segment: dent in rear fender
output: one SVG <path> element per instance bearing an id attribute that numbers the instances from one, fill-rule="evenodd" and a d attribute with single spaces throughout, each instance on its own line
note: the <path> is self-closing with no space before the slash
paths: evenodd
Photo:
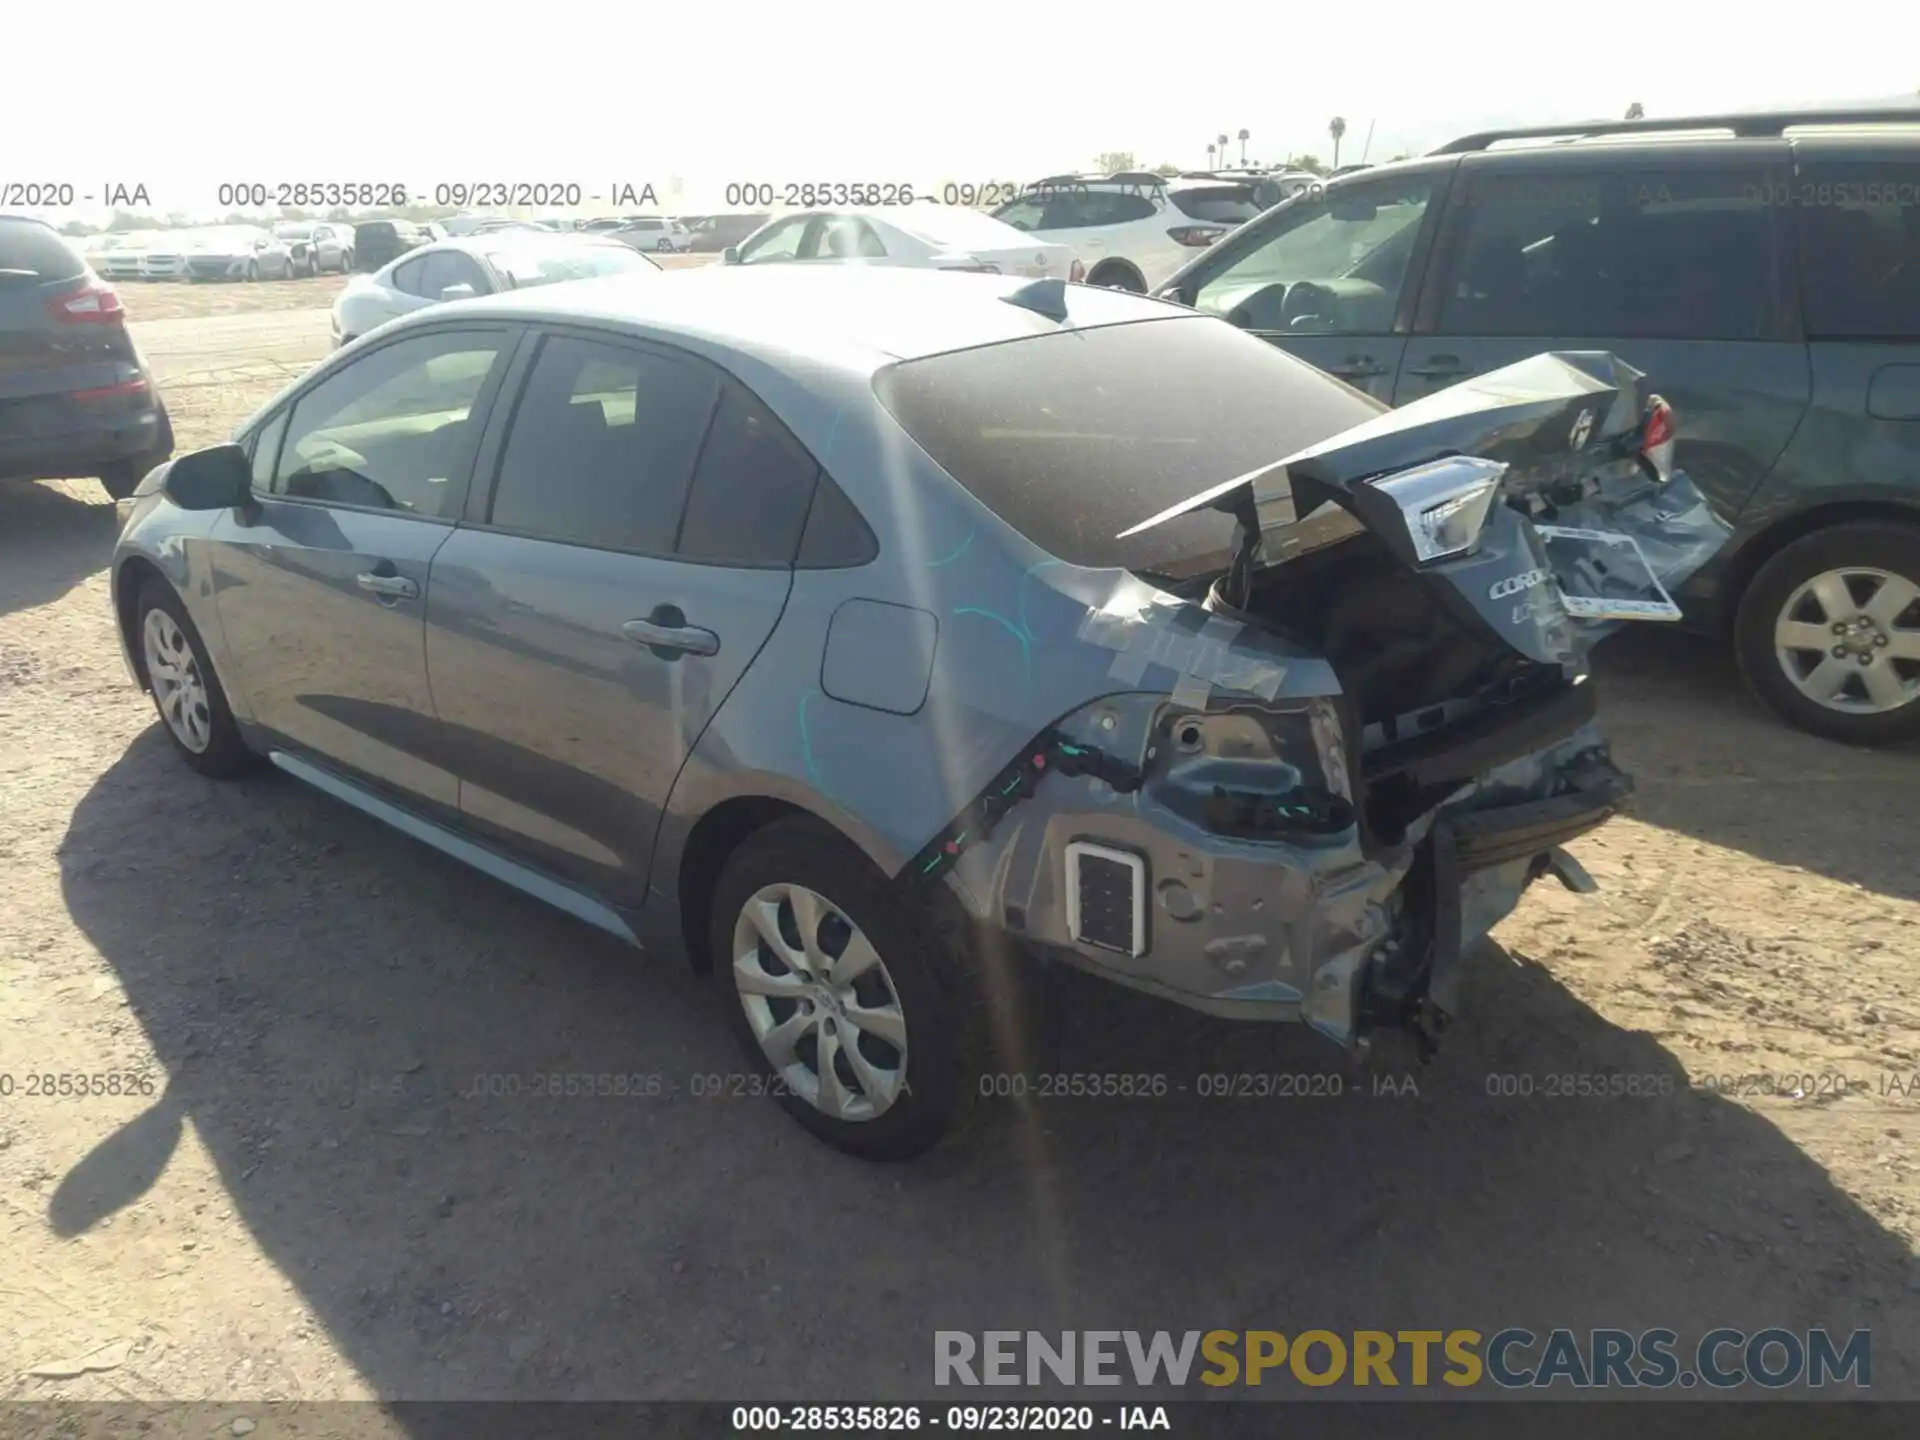
<path id="1" fill-rule="evenodd" d="M 1044 728 L 1102 696 L 1135 689 L 1193 694 L 1245 684 L 1276 697 L 1339 693 L 1330 665 L 1262 630 L 1222 621 L 1119 570 L 1081 570 L 1040 553 L 954 486 L 925 483 L 892 535 L 870 514 L 881 541 L 881 559 L 857 569 L 797 571 L 785 612 L 767 644 L 702 736 L 673 790 L 655 852 L 651 892 L 671 896 L 688 834 L 703 814 L 732 797 L 762 795 L 785 800 L 833 822 L 892 877 Z M 931 654 L 917 642 L 908 656 L 880 646 L 849 645 L 833 631 L 850 606 L 856 617 L 906 612 L 902 625 L 924 640 L 937 631 Z M 903 662 L 927 670 L 923 700 L 911 714 L 889 713 L 904 708 Z"/>

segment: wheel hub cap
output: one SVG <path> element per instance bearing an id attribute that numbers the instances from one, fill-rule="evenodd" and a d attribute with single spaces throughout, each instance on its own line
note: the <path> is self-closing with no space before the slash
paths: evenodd
<path id="1" fill-rule="evenodd" d="M 203 753 L 211 742 L 211 717 L 208 692 L 199 661 L 181 626 L 162 609 L 149 610 L 143 626 L 143 649 L 148 677 L 157 707 L 175 738 L 192 753 Z"/>
<path id="2" fill-rule="evenodd" d="M 906 1023 L 899 996 L 885 965 L 867 937 L 827 898 L 801 885 L 777 884 L 763 887 L 744 904 L 734 928 L 732 959 L 735 988 L 749 1025 L 769 1062 L 792 1091 L 832 1118 L 854 1122 L 872 1120 L 890 1109 L 904 1092 L 908 1047 Z"/>
<path id="3" fill-rule="evenodd" d="M 1857 567 L 1823 572 L 1798 588 L 1783 607 L 1775 628 L 1775 653 L 1785 675 L 1804 696 L 1829 709 L 1856 714 L 1881 714 L 1920 699 L 1920 586 L 1903 576 L 1875 568 Z"/>

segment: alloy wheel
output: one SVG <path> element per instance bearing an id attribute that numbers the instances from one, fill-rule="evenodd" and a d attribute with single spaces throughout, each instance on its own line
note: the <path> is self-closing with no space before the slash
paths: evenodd
<path id="1" fill-rule="evenodd" d="M 1805 697 L 1826 708 L 1850 714 L 1882 714 L 1920 699 L 1920 586 L 1902 575 L 1869 566 L 1824 571 L 1797 587 L 1781 610 L 1774 631 L 1776 657 L 1788 679 Z"/>
<path id="2" fill-rule="evenodd" d="M 212 718 L 208 692 L 197 655 L 178 622 L 162 608 L 149 609 L 143 625 L 143 650 L 149 681 L 161 715 L 177 740 L 193 754 L 204 754 L 212 740 Z"/>
<path id="3" fill-rule="evenodd" d="M 827 898 L 804 886 L 781 883 L 762 887 L 749 898 L 736 919 L 731 950 L 734 986 L 750 1027 L 765 1056 L 789 1090 L 831 1118 L 849 1122 L 870 1121 L 887 1112 L 904 1092 L 908 1052 L 907 1026 L 897 988 L 877 950 L 857 925 Z"/>

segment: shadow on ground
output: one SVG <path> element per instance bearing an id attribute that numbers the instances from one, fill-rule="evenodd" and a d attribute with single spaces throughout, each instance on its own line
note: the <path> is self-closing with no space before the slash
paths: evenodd
<path id="1" fill-rule="evenodd" d="M 1920 901 L 1920 745 L 1873 751 L 1844 746 L 1789 729 L 1745 694 L 1724 644 L 1656 626 L 1639 626 L 1608 639 L 1595 652 L 1603 722 L 1622 762 L 1639 783 L 1632 813 L 1649 823 L 1779 864 L 1796 866 L 1898 898 Z"/>
<path id="2" fill-rule="evenodd" d="M 1166 1078 L 1158 1098 L 983 1101 L 966 1136 L 913 1166 L 873 1167 L 822 1149 L 764 1100 L 731 1093 L 736 1060 L 713 994 L 674 957 L 641 957 L 283 779 L 212 786 L 179 766 L 150 729 L 90 788 L 60 850 L 66 904 L 117 974 L 167 1073 L 153 1107 L 70 1172 L 51 1201 L 50 1224 L 73 1236 L 147 1191 L 188 1124 L 215 1158 L 238 1216 L 382 1398 L 929 1398 L 935 1329 L 1573 1328 L 1872 1327 L 1875 1395 L 1913 1395 L 1908 1252 L 1762 1116 L 1701 1093 L 1650 1039 L 1612 1027 L 1521 954 L 1484 954 L 1469 974 L 1465 1023 L 1433 1066 L 1381 1090 L 1307 1034 L 1210 1021 L 1077 978 L 1060 987 L 1055 1073 Z M 1542 1099 L 1547 1075 L 1640 1076 L 1641 1099 Z M 1304 1076 L 1253 1087 L 1311 1092 L 1228 1099 L 1203 1095 L 1201 1075 Z M 568 1095 L 567 1076 L 603 1077 L 627 1095 Z"/>
<path id="3" fill-rule="evenodd" d="M 0 616 L 52 603 L 91 575 L 107 568 L 118 531 L 117 510 L 93 480 L 60 483 L 0 482 Z"/>

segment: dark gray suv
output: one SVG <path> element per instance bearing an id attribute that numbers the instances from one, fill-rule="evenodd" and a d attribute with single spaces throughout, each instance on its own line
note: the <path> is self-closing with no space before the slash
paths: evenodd
<path id="1" fill-rule="evenodd" d="M 1677 462 L 1736 526 L 1734 539 L 1681 596 L 1691 623 L 1728 635 L 1753 690 L 1793 725 L 1840 741 L 1870 745 L 1920 738 L 1920 107 L 1783 113 L 1574 125 L 1471 135 L 1417 160 L 1370 169 L 1275 208 L 1181 270 L 1158 293 L 1228 319 L 1395 406 L 1544 349 L 1606 349 L 1648 374 L 1679 416 Z"/>
<path id="2" fill-rule="evenodd" d="M 95 275 L 77 250 L 45 223 L 24 217 L 0 216 L 0 480 L 97 476 L 115 499 L 128 496 L 148 469 L 169 457 L 173 440 L 171 426 L 152 379 L 129 334 L 118 294 Z"/>

